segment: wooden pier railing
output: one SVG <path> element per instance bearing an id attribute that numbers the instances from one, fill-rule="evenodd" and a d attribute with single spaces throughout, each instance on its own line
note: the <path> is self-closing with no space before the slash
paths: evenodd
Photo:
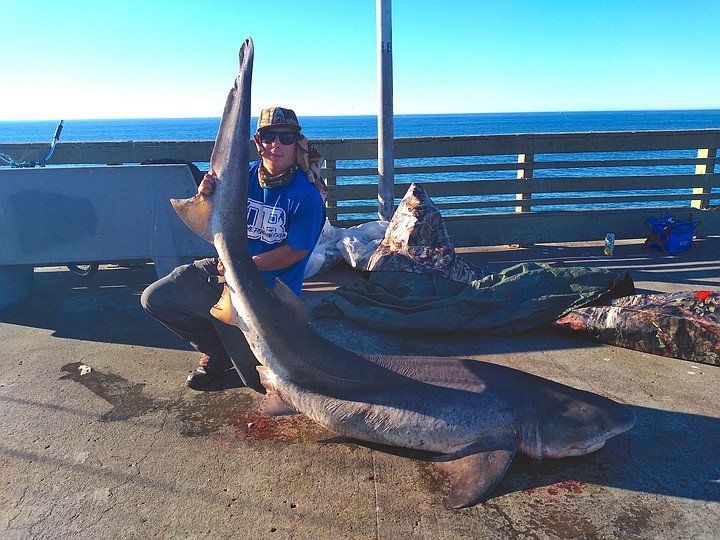
<path id="1" fill-rule="evenodd" d="M 620 132 L 560 133 L 407 138 L 395 139 L 395 196 L 399 201 L 411 182 L 421 183 L 443 213 L 450 235 L 458 246 L 601 240 L 607 232 L 615 232 L 617 239 L 646 237 L 645 218 L 665 214 L 686 218 L 691 214 L 702 221 L 698 235 L 720 235 L 720 174 L 717 167 L 720 129 L 697 130 Z M 325 139 L 312 141 L 326 160 L 323 172 L 328 187 L 327 208 L 331 222 L 342 227 L 377 219 L 377 141 L 373 139 Z M 206 164 L 212 148 L 212 141 L 127 141 L 119 142 L 64 142 L 57 145 L 52 164 L 131 164 L 154 158 L 176 158 Z M 47 144 L 0 144 L 0 152 L 27 160 L 47 153 Z"/>

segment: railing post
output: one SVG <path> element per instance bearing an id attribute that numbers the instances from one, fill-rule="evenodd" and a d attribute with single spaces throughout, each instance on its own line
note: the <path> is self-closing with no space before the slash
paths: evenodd
<path id="1" fill-rule="evenodd" d="M 392 217 L 394 210 L 394 147 L 393 90 L 391 0 L 376 0 L 378 59 L 378 96 L 379 100 L 378 117 L 378 216 L 380 220 L 389 221 Z"/>
<path id="2" fill-rule="evenodd" d="M 326 210 L 327 219 L 333 224 L 335 224 L 337 220 L 337 209 L 338 203 L 334 189 L 337 184 L 336 167 L 336 160 L 325 159 L 323 171 L 323 175 L 327 187 Z"/>
<path id="3" fill-rule="evenodd" d="M 517 173 L 517 180 L 527 180 L 533 178 L 533 168 L 518 168 Z M 518 154 L 518 164 L 530 164 L 534 163 L 534 154 Z M 532 198 L 532 192 L 524 191 L 524 192 L 516 194 L 516 200 L 521 201 L 530 201 Z M 524 212 L 530 212 L 532 207 L 528 204 L 523 204 L 523 205 L 515 207 L 515 212 L 519 213 Z"/>
<path id="4" fill-rule="evenodd" d="M 703 159 L 714 160 L 717 156 L 717 149 L 698 149 L 697 159 Z M 695 174 L 712 174 L 714 171 L 714 163 L 709 161 L 705 164 L 697 164 L 695 170 Z M 705 209 L 709 208 L 709 200 L 696 199 L 691 201 L 691 207 L 698 209 Z M 711 188 L 705 186 L 703 187 L 693 188 L 693 194 L 702 195 L 711 193 Z"/>

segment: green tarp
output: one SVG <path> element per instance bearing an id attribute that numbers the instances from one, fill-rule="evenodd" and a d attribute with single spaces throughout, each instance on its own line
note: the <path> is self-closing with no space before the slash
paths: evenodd
<path id="1" fill-rule="evenodd" d="M 370 327 L 389 330 L 477 331 L 495 335 L 512 335 L 550 323 L 575 308 L 611 298 L 634 294 L 632 279 L 627 273 L 618 275 L 606 270 L 581 267 L 558 267 L 540 263 L 522 263 L 468 284 L 434 276 L 403 272 L 372 272 L 368 280 L 360 279 L 340 288 L 326 297 L 313 311 L 314 316 L 326 318 L 345 318 Z"/>

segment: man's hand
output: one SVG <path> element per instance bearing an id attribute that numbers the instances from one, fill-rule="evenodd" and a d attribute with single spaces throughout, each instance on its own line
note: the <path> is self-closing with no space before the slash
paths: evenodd
<path id="1" fill-rule="evenodd" d="M 211 195 L 215 188 L 217 177 L 213 170 L 207 172 L 203 178 L 198 188 L 198 195 L 204 195 L 208 196 Z"/>
<path id="2" fill-rule="evenodd" d="M 224 275 L 225 273 L 225 269 L 223 264 L 220 258 L 216 258 L 216 267 L 218 272 L 217 276 L 212 275 L 208 277 L 208 283 L 225 283 L 225 279 Z"/>

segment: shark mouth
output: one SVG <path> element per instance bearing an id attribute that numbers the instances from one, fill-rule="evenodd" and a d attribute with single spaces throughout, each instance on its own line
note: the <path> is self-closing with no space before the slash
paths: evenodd
<path id="1" fill-rule="evenodd" d="M 542 453 L 542 458 L 548 458 L 557 459 L 565 457 L 575 457 L 585 455 L 597 451 L 605 445 L 607 438 L 603 438 L 596 441 L 591 441 L 586 444 L 578 444 L 566 448 L 554 449 L 543 448 Z"/>
<path id="2" fill-rule="evenodd" d="M 585 455 L 596 451 L 603 447 L 606 442 L 606 438 L 601 440 L 582 447 L 572 447 L 568 449 L 564 456 L 572 457 Z"/>

